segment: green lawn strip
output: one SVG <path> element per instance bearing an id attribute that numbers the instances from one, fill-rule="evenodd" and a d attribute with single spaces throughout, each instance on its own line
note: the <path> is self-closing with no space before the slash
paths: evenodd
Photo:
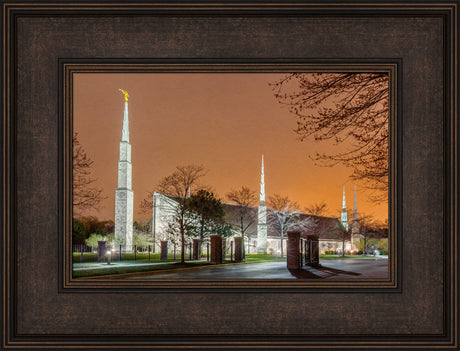
<path id="1" fill-rule="evenodd" d="M 97 253 L 92 253 L 85 252 L 83 255 L 83 262 L 97 262 L 98 257 Z M 147 252 L 136 253 L 136 261 L 140 261 L 140 262 L 144 261 L 149 262 L 149 256 Z M 134 253 L 122 253 L 122 261 L 134 261 Z M 77 252 L 73 252 L 72 257 L 74 263 L 81 263 L 81 253 Z M 160 261 L 160 253 L 150 253 L 150 262 Z M 119 262 L 119 253 L 114 253 L 112 256 L 112 262 Z M 173 261 L 173 255 L 168 255 L 168 260 Z"/>

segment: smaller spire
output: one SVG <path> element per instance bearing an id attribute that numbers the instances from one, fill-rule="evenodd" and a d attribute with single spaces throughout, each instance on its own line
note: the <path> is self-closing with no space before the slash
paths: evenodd
<path id="1" fill-rule="evenodd" d="M 341 218 L 341 222 L 347 232 L 348 230 L 348 215 L 346 207 L 345 189 L 345 185 L 343 188 L 343 196 L 342 209 Z"/>
<path id="2" fill-rule="evenodd" d="M 358 216 L 357 203 L 357 198 L 356 187 L 356 183 L 354 186 L 354 199 L 353 216 L 353 220 L 358 220 Z"/>
<path id="3" fill-rule="evenodd" d="M 260 193 L 260 204 L 263 205 L 265 204 L 265 193 L 264 176 L 264 156 L 262 155 L 261 173 Z"/>

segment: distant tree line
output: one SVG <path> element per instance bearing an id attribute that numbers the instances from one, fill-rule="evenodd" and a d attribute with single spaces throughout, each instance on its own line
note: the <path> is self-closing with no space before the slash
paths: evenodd
<path id="1" fill-rule="evenodd" d="M 85 217 L 73 218 L 72 229 L 73 244 L 85 244 L 85 240 L 86 240 L 93 234 L 104 236 L 113 235 L 114 231 L 114 223 L 112 220 L 100 221 L 96 217 L 92 216 L 87 216 Z"/>
<path id="2" fill-rule="evenodd" d="M 72 225 L 72 240 L 73 244 L 84 244 L 93 247 L 97 247 L 99 241 L 105 241 L 112 244 L 114 240 L 114 224 L 113 220 L 100 220 L 93 216 L 85 216 L 83 217 L 74 217 Z M 133 223 L 133 245 L 140 247 L 145 247 L 148 245 L 153 245 L 153 241 L 151 235 L 151 221 L 139 220 Z"/>

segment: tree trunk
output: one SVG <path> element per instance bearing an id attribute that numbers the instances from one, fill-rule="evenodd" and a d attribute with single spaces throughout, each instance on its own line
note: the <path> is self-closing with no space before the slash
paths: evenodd
<path id="1" fill-rule="evenodd" d="M 183 228 L 181 228 L 181 263 L 185 263 L 185 237 Z"/>
<path id="2" fill-rule="evenodd" d="M 226 248 L 227 250 L 226 239 L 224 238 L 222 238 L 222 261 L 224 261 L 226 256 Z"/>
<path id="3" fill-rule="evenodd" d="M 245 253 L 244 236 L 244 220 L 242 215 L 241 217 L 241 228 L 242 240 L 243 238 L 242 242 L 242 246 L 243 252 L 242 254 L 244 260 L 245 258 Z"/>

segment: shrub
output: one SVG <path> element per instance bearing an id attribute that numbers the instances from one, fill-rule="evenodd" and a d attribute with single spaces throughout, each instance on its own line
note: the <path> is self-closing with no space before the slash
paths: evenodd
<path id="1" fill-rule="evenodd" d="M 146 247 L 153 244 L 150 240 L 149 236 L 145 233 L 139 232 L 135 232 L 134 234 L 133 232 L 133 237 L 132 244 L 137 246 L 138 247 Z"/>
<path id="2" fill-rule="evenodd" d="M 335 253 L 335 251 L 333 250 L 327 250 L 326 252 L 325 250 L 325 255 L 334 255 Z"/>
<path id="3" fill-rule="evenodd" d="M 108 241 L 108 239 L 107 237 L 101 234 L 94 233 L 92 234 L 91 234 L 89 238 L 85 240 L 86 245 L 89 246 L 94 247 L 98 247 L 98 241 Z M 106 243 L 109 244 L 108 242 Z"/>

